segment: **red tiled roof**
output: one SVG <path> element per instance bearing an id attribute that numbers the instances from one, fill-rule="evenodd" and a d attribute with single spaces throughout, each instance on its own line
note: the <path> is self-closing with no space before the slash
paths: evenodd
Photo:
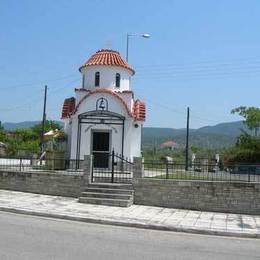
<path id="1" fill-rule="evenodd" d="M 178 144 L 174 141 L 167 141 L 163 143 L 162 142 L 161 147 L 176 147 L 177 145 Z"/>
<path id="2" fill-rule="evenodd" d="M 71 114 L 72 114 L 75 109 L 75 98 L 73 97 L 69 98 L 68 98 L 64 100 L 64 102 L 62 112 L 62 117 L 61 117 L 62 119 L 69 118 Z"/>
<path id="3" fill-rule="evenodd" d="M 119 52 L 113 50 L 107 49 L 102 49 L 98 51 L 87 60 L 87 62 L 80 67 L 79 70 L 84 67 L 96 65 L 102 65 L 117 66 L 125 68 L 131 71 L 132 74 L 136 73 L 135 72 L 125 60 L 121 57 Z"/>
<path id="4" fill-rule="evenodd" d="M 133 113 L 133 117 L 134 115 L 135 120 L 140 121 L 145 121 L 146 115 L 145 103 L 139 100 L 136 100 L 134 104 Z"/>

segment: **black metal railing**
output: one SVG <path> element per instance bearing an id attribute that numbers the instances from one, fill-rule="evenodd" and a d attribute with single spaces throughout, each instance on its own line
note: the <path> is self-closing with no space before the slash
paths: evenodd
<path id="1" fill-rule="evenodd" d="M 165 179 L 188 180 L 218 181 L 222 181 L 237 182 L 241 181 L 244 182 L 260 182 L 260 164 L 228 164 L 224 165 L 212 164 L 190 164 L 187 170 L 185 168 L 185 163 L 168 163 L 157 161 L 144 161 L 143 164 L 143 177 L 146 178 Z"/>
<path id="2" fill-rule="evenodd" d="M 83 171 L 83 160 L 60 159 L 47 159 L 25 158 L 11 158 L 9 157 L 3 158 L 4 157 L 0 158 L 0 171 L 4 171 L 25 172 L 51 172 L 62 173 L 60 172 L 71 173 L 79 172 Z"/>
<path id="3" fill-rule="evenodd" d="M 92 178 L 92 182 L 123 183 L 127 183 L 131 182 L 133 175 L 133 163 L 127 158 L 113 152 L 110 154 L 103 154 L 102 156 L 95 154 L 93 154 L 93 159 Z"/>

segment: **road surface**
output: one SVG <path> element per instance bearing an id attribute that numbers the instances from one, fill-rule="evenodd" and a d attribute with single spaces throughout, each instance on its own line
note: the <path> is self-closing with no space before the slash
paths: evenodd
<path id="1" fill-rule="evenodd" d="M 260 239 L 242 239 L 222 237 L 189 234 L 160 231 L 146 230 L 131 228 L 127 228 L 104 225 L 89 224 L 77 222 L 44 218 L 0 212 L 0 259 L 21 260 L 52 260 L 56 259 L 69 260 L 75 260 L 118 259 L 122 260 L 135 259 L 181 259 L 183 260 L 188 259 L 197 260 L 205 259 L 209 260 L 222 259 L 220 260 L 260 259 Z"/>

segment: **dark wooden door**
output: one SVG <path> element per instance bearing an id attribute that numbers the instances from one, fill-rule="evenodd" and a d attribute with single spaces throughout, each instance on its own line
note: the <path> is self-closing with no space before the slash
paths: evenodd
<path id="1" fill-rule="evenodd" d="M 92 137 L 92 150 L 93 156 L 94 162 L 93 160 L 94 165 L 92 165 L 96 168 L 108 168 L 109 166 L 110 143 L 110 133 L 108 132 L 93 132 Z"/>

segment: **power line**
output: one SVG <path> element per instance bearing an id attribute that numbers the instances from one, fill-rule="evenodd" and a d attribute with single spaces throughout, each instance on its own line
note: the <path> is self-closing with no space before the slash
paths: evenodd
<path id="1" fill-rule="evenodd" d="M 34 98 L 30 97 L 30 101 L 14 107 L 4 108 L 0 108 L 0 111 L 7 112 L 9 112 L 16 111 L 17 109 L 22 110 L 20 109 L 25 110 L 29 110 L 31 105 L 32 104 L 38 101 L 42 100 L 42 97 L 40 97 Z M 48 92 L 50 92 L 55 93 L 61 89 L 65 87 L 63 85 L 62 87 L 58 88 L 50 89 L 52 90 Z M 79 79 L 71 81 L 67 83 L 66 84 L 65 88 L 67 85 L 76 82 L 74 81 L 79 81 Z M 42 90 L 39 91 L 42 92 Z M 27 107 L 27 109 L 24 108 Z M 52 95 L 53 96 L 56 94 Z"/>
<path id="2" fill-rule="evenodd" d="M 179 67 L 187 64 L 191 66 L 204 65 L 202 66 L 208 65 L 215 64 L 223 66 L 223 65 L 242 64 L 244 63 L 247 64 L 253 63 L 252 64 L 256 63 L 260 63 L 260 58 L 254 58 L 242 58 L 227 60 L 206 60 L 190 62 L 190 59 L 188 63 L 180 63 L 162 64 L 147 64 L 139 65 L 135 66 L 135 68 L 140 69 L 152 68 L 156 68 L 164 66 L 169 67 Z"/>
<path id="3" fill-rule="evenodd" d="M 68 87 L 68 85 L 72 84 L 73 83 L 78 82 L 81 80 L 78 78 L 76 79 L 71 81 L 67 83 L 64 84 L 66 85 L 53 89 L 55 90 L 51 89 L 50 91 L 52 94 L 55 93 L 59 92 L 59 91 Z"/>
<path id="4" fill-rule="evenodd" d="M 143 97 L 141 97 L 145 100 L 151 103 L 154 103 L 155 105 L 168 110 L 172 112 L 180 114 L 184 116 L 186 115 L 186 112 L 183 110 L 178 110 L 174 108 L 168 106 L 164 104 L 160 103 L 156 101 L 154 101 L 148 98 Z M 192 117 L 193 121 L 194 119 L 198 122 L 202 122 L 204 123 L 206 122 L 211 123 L 215 123 L 215 124 L 219 122 L 208 118 L 207 118 L 195 115 L 193 115 Z"/>
<path id="5" fill-rule="evenodd" d="M 62 77 L 51 79 L 47 79 L 40 81 L 42 82 L 29 83 L 14 85 L 3 88 L 1 86 L 0 90 L 10 90 L 11 88 L 14 89 L 12 88 L 17 88 L 29 86 L 43 85 L 45 83 L 49 83 L 53 82 L 60 81 L 70 78 L 75 77 L 75 75 L 73 74 L 72 74 Z"/>
<path id="6" fill-rule="evenodd" d="M 143 78 L 160 79 L 177 78 L 190 77 L 187 79 L 196 78 L 208 78 L 213 76 L 214 77 L 224 77 L 236 75 L 236 77 L 253 74 L 259 74 L 260 72 L 260 66 L 259 68 L 244 70 L 230 70 L 216 71 L 218 70 L 212 71 L 184 71 L 180 72 L 176 71 L 170 71 L 158 72 L 160 71 L 155 72 L 143 73 L 138 74 L 133 78 L 136 79 L 145 79 Z"/>

